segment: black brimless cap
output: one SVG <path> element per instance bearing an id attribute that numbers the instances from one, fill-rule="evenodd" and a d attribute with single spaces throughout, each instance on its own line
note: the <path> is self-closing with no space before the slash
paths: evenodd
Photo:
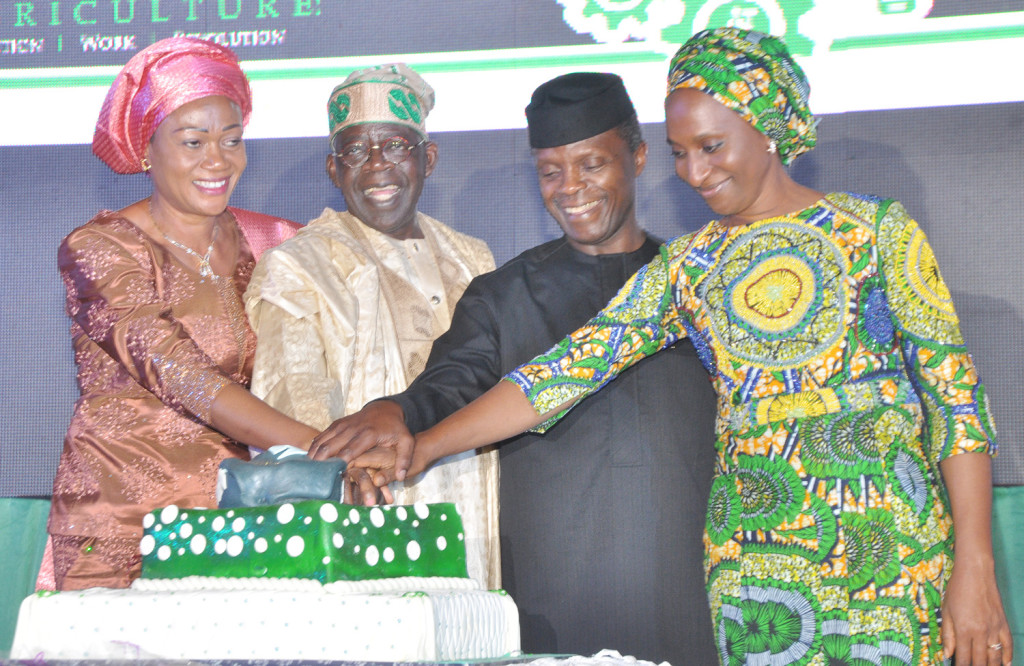
<path id="1" fill-rule="evenodd" d="M 621 78 L 617 75 L 608 73 L 576 72 L 557 77 L 546 82 L 536 89 L 526 110 L 530 144 L 532 148 L 547 148 L 565 145 L 593 137 L 618 126 L 636 113 Z"/>

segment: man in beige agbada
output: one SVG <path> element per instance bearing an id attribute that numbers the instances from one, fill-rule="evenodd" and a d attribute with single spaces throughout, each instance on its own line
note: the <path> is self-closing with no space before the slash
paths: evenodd
<path id="1" fill-rule="evenodd" d="M 423 121 L 434 105 L 434 91 L 406 65 L 396 64 L 356 71 L 332 92 L 328 106 L 331 151 L 327 157 L 327 173 L 346 199 L 347 213 L 327 208 L 294 237 L 261 257 L 245 295 L 247 312 L 258 339 L 251 392 L 295 419 L 321 430 L 374 399 L 400 392 L 422 371 L 434 339 L 447 330 L 455 304 L 472 278 L 494 269 L 494 258 L 484 242 L 460 233 L 416 210 L 423 184 L 437 162 L 438 148 L 428 138 Z M 397 503 L 453 501 L 459 506 L 464 523 L 470 576 L 492 588 L 500 587 L 496 452 L 471 452 L 445 460 L 421 476 L 391 488 Z"/>

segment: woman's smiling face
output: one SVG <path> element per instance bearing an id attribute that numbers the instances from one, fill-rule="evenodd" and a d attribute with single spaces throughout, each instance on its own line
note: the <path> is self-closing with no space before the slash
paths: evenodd
<path id="1" fill-rule="evenodd" d="M 246 151 L 242 139 L 242 113 L 236 105 L 223 96 L 211 96 L 195 100 L 178 108 L 161 122 L 148 145 L 147 157 L 152 166 L 149 173 L 153 183 L 155 199 L 159 199 L 166 212 L 185 218 L 211 218 L 223 213 L 247 163 Z"/>
<path id="2" fill-rule="evenodd" d="M 707 94 L 693 89 L 681 89 L 672 93 L 666 100 L 666 125 L 668 142 L 675 160 L 675 169 L 678 176 L 697 191 L 716 214 L 748 222 L 761 219 L 763 211 L 772 209 L 777 193 L 771 185 L 771 170 L 782 167 L 779 158 L 768 150 L 769 138 L 745 122 L 742 117 Z"/>

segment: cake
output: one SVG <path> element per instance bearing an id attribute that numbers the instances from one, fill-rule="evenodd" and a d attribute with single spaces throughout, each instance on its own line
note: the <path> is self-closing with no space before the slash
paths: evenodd
<path id="1" fill-rule="evenodd" d="M 242 578 L 291 578 L 314 579 L 324 583 L 406 577 L 441 577 L 463 579 L 468 577 L 462 521 L 453 503 L 362 507 L 312 500 L 267 507 L 244 507 L 210 510 L 181 510 L 173 506 L 147 514 L 143 522 L 144 534 L 140 546 L 143 557 L 142 579 L 177 579 L 195 575 Z"/>
<path id="2" fill-rule="evenodd" d="M 499 658 L 519 651 L 518 610 L 505 592 L 484 590 L 467 575 L 461 518 L 453 504 L 419 504 L 411 506 L 358 507 L 323 501 L 303 501 L 275 506 L 207 510 L 167 507 L 149 514 L 144 522 L 142 577 L 128 590 L 102 589 L 32 595 L 23 603 L 11 655 L 15 658 L 307 659 L 360 661 L 442 661 Z"/>

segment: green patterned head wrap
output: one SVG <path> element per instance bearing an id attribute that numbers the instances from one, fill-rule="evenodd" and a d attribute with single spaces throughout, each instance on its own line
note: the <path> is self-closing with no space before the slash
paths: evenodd
<path id="1" fill-rule="evenodd" d="M 334 88 L 328 102 L 328 110 L 330 134 L 329 138 L 333 145 L 334 137 L 344 129 L 354 125 L 374 123 L 388 123 L 410 127 L 426 140 L 425 119 L 433 108 L 435 100 L 434 90 L 413 69 L 402 63 L 394 63 L 359 70 L 351 73 L 344 82 Z"/>
<path id="2" fill-rule="evenodd" d="M 808 107 L 809 86 L 804 72 L 791 56 L 781 39 L 758 32 L 734 28 L 721 28 L 699 32 L 681 46 L 671 62 L 668 80 L 668 94 L 683 88 L 693 88 L 705 93 L 736 112 L 755 128 L 775 141 L 783 164 L 788 164 L 797 156 L 812 149 L 816 142 L 816 123 Z"/>

